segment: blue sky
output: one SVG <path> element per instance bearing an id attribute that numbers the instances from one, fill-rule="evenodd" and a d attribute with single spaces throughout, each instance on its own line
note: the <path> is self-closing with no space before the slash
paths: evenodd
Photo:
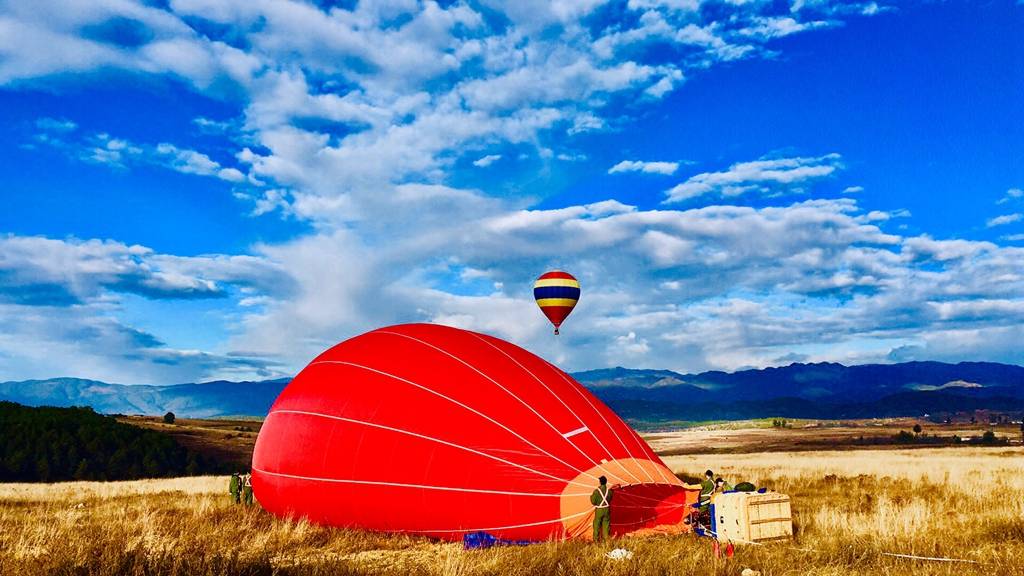
<path id="1" fill-rule="evenodd" d="M 919 359 L 1024 362 L 1018 343 L 1024 338 L 1024 51 L 1024 6 L 1017 2 L 794 2 L 670 0 L 433 3 L 402 0 L 313 4 L 272 0 L 7 2 L 0 7 L 0 167 L 5 178 L 0 219 L 0 379 L 80 376 L 130 383 L 166 383 L 217 378 L 263 378 L 293 373 L 332 343 L 381 325 L 414 321 L 439 322 L 496 334 L 574 370 L 619 365 L 692 371 L 778 365 L 794 361 L 885 362 Z M 565 268 L 580 277 L 584 296 L 557 340 L 531 299 L 532 280 L 550 268 Z"/>

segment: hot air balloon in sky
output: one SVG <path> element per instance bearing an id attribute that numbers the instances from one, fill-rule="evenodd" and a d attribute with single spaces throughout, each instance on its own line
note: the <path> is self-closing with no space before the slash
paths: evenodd
<path id="1" fill-rule="evenodd" d="M 647 528 L 686 530 L 682 517 L 699 492 L 683 484 L 628 425 L 581 385 L 553 365 L 519 347 L 490 336 L 438 325 L 410 324 L 378 329 L 338 344 L 317 357 L 290 382 L 273 405 L 259 433 L 253 457 L 252 481 L 256 497 L 265 509 L 280 517 L 304 517 L 317 523 L 456 540 L 471 532 L 486 531 L 500 538 L 538 541 L 553 538 L 590 538 L 594 512 L 589 497 L 603 474 L 614 489 L 611 531 L 616 535 Z"/>
<path id="2" fill-rule="evenodd" d="M 580 286 L 578 280 L 569 273 L 557 270 L 544 273 L 536 281 L 534 285 L 534 297 L 539 307 L 555 328 L 554 333 L 558 336 L 560 326 L 572 311 L 580 296 Z"/>

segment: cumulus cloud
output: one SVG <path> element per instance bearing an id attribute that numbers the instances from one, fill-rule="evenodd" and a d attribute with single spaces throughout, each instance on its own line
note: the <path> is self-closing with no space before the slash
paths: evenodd
<path id="1" fill-rule="evenodd" d="M 1012 213 L 991 218 L 986 221 L 986 226 L 990 228 L 1009 224 L 1017 222 L 1024 218 L 1024 215 L 1017 213 Z"/>
<path id="2" fill-rule="evenodd" d="M 288 372 L 282 363 L 271 356 L 172 348 L 152 333 L 132 327 L 119 318 L 125 298 L 135 296 L 155 302 L 238 297 L 251 292 L 277 298 L 289 298 L 293 285 L 291 279 L 266 260 L 255 256 L 223 255 L 184 257 L 157 253 L 146 247 L 113 241 L 57 239 L 8 235 L 0 239 L 0 321 L 6 328 L 0 336 L 0 376 L 24 378 L 75 375 L 129 383 L 175 383 L 215 377 L 277 376 Z M 55 373 L 54 358 L 60 358 L 60 371 Z"/>
<path id="3" fill-rule="evenodd" d="M 502 155 L 495 155 L 493 154 L 484 156 L 474 161 L 473 160 L 473 165 L 479 167 L 486 167 L 499 160 L 502 158 Z"/>
<path id="4" fill-rule="evenodd" d="M 707 172 L 696 175 L 668 190 L 666 203 L 679 202 L 709 194 L 716 194 L 727 197 L 740 195 L 748 192 L 769 193 L 783 188 L 791 192 L 800 192 L 811 183 L 829 176 L 842 167 L 840 155 L 833 153 L 818 157 L 770 158 L 732 164 L 728 170 L 717 172 Z"/>
<path id="5" fill-rule="evenodd" d="M 1024 198 L 1024 190 L 1017 188 L 1010 188 L 1006 193 L 1001 199 L 997 201 L 997 204 L 1002 204 Z"/>
<path id="6" fill-rule="evenodd" d="M 214 177 L 228 182 L 239 183 L 246 181 L 246 175 L 236 168 L 222 165 L 204 153 L 165 142 L 154 145 L 143 144 L 112 136 L 106 133 L 83 135 L 77 138 L 67 135 L 77 127 L 70 121 L 59 122 L 48 118 L 37 119 L 36 126 L 41 130 L 33 136 L 35 141 L 54 148 L 82 161 L 109 166 L 118 169 L 127 169 L 133 165 L 156 165 L 186 174 Z"/>
<path id="7" fill-rule="evenodd" d="M 213 256 L 181 257 L 155 253 L 149 248 L 112 241 L 88 240 L 59 240 L 47 238 L 9 235 L 0 239 L 0 300 L 25 305 L 69 306 L 102 300 L 108 293 L 128 293 L 156 299 L 220 298 L 226 296 L 227 285 L 255 286 L 265 290 L 281 282 L 273 266 L 257 258 L 248 256 Z"/>
<path id="8" fill-rule="evenodd" d="M 67 119 L 59 119 L 44 117 L 36 120 L 35 124 L 37 128 L 45 132 L 65 133 L 74 131 L 77 127 L 76 123 Z"/>
<path id="9" fill-rule="evenodd" d="M 246 166 L 205 166 L 201 156 L 171 154 L 170 168 L 219 177 L 232 183 L 267 183 L 271 188 L 290 189 L 297 206 L 317 206 L 316 212 L 294 213 L 303 218 L 336 220 L 360 213 L 363 200 L 379 205 L 382 191 L 407 182 L 442 184 L 457 158 L 498 143 L 535 148 L 543 160 L 545 150 L 565 148 L 545 141 L 609 128 L 608 104 L 626 99 L 660 99 L 683 84 L 686 72 L 741 58 L 775 55 L 765 44 L 775 38 L 841 22 L 849 2 L 790 10 L 760 2 L 731 2 L 702 11 L 698 3 L 628 2 L 623 19 L 588 21 L 603 2 L 535 2 L 463 4 L 357 2 L 353 6 L 322 8 L 314 4 L 271 1 L 177 0 L 164 7 L 129 0 L 61 3 L 47 0 L 30 9 L 10 4 L 0 9 L 0 49 L 0 84 L 16 85 L 112 69 L 178 78 L 205 94 L 236 96 L 244 107 L 241 123 L 249 141 L 237 156 Z M 91 151 L 94 161 L 124 167 L 126 154 L 97 146 Z M 655 58 L 651 46 L 667 42 L 687 56 L 676 59 Z M 197 118 L 201 130 L 223 130 L 223 122 Z M 581 160 L 581 155 L 562 151 L 554 159 Z M 329 206 L 344 213 L 325 216 Z M 255 203 L 265 194 L 249 194 Z"/>
<path id="10" fill-rule="evenodd" d="M 215 378 L 240 379 L 256 377 L 271 378 L 289 374 L 289 368 L 273 358 L 251 356 L 244 353 L 214 352 L 170 347 L 150 333 L 133 328 L 117 320 L 110 305 L 95 303 L 65 307 L 37 306 L 27 307 L 0 301 L 0 322 L 6 327 L 0 334 L 0 377 L 24 379 L 64 376 L 85 377 L 124 384 L 183 383 Z"/>
<path id="11" fill-rule="evenodd" d="M 926 334 L 957 329 L 997 330 L 1021 319 L 1018 303 L 1024 300 L 1024 280 L 1014 262 L 1023 251 L 981 242 L 897 236 L 878 228 L 888 217 L 868 217 L 853 200 L 810 200 L 780 207 L 713 206 L 682 211 L 644 211 L 615 201 L 547 210 L 491 206 L 489 216 L 466 219 L 451 217 L 446 228 L 407 229 L 407 233 L 378 245 L 351 231 L 307 238 L 269 248 L 264 254 L 296 280 L 299 297 L 276 301 L 245 317 L 246 329 L 232 343 L 238 349 L 270 351 L 293 350 L 296 358 L 310 357 L 337 338 L 338 331 L 349 334 L 392 322 L 432 321 L 490 332 L 542 352 L 570 369 L 614 364 L 667 366 L 685 370 L 768 365 L 793 352 L 814 360 L 881 361 L 895 348 L 922 342 Z M 549 328 L 531 300 L 530 279 L 551 267 L 570 267 L 583 283 L 583 296 L 560 341 L 565 347 L 551 348 Z M 966 307 L 963 302 L 987 298 L 991 307 Z M 442 210 L 448 217 L 459 213 L 455 204 Z"/>
<path id="12" fill-rule="evenodd" d="M 670 175 L 675 173 L 679 166 L 679 162 L 649 161 L 637 161 L 623 160 L 608 170 L 609 174 L 632 172 L 639 172 L 655 174 Z"/>
<path id="13" fill-rule="evenodd" d="M 643 210 L 615 201 L 542 210 L 491 200 L 474 191 L 420 185 L 402 188 L 403 199 L 417 204 L 412 220 L 327 230 L 283 243 L 254 246 L 252 256 L 175 257 L 117 243 L 9 237 L 3 247 L 4 305 L 9 313 L 32 317 L 58 307 L 105 319 L 106 332 L 86 331 L 105 342 L 126 342 L 132 331 L 101 310 L 126 292 L 152 299 L 214 297 L 239 300 L 226 350 L 246 350 L 245 362 L 223 365 L 224 354 L 176 355 L 154 337 L 138 336 L 146 345 L 129 366 L 149 375 L 157 370 L 149 365 L 168 353 L 198 374 L 295 370 L 321 350 L 347 336 L 382 325 L 414 321 L 438 322 L 492 333 L 538 351 L 571 370 L 606 365 L 656 365 L 684 370 L 769 365 L 794 353 L 812 360 L 881 361 L 896 349 L 940 350 L 936 334 L 997 334 L 1024 320 L 1024 278 L 1018 266 L 1024 250 L 983 242 L 898 236 L 880 228 L 892 215 L 865 213 L 853 199 L 813 200 L 770 207 L 711 206 L 686 210 Z M 584 295 L 555 347 L 546 320 L 536 311 L 529 285 L 539 272 L 554 267 L 569 267 L 581 280 Z M 112 373 L 117 357 L 78 351 L 98 370 L 89 374 Z M 1007 359 L 980 342 L 959 352 L 994 359 Z"/>
<path id="14" fill-rule="evenodd" d="M 454 169 L 497 162 L 496 149 L 546 168 L 583 157 L 571 140 L 589 132 L 616 129 L 624 114 L 677 90 L 692 73 L 740 58 L 773 57 L 772 39 L 838 25 L 849 16 L 885 8 L 862 2 L 723 2 L 708 10 L 698 2 L 630 0 L 615 23 L 602 24 L 598 2 L 433 3 L 361 2 L 341 8 L 263 0 L 174 0 L 164 8 L 125 0 L 101 1 L 56 10 L 51 3 L 0 7 L 0 84 L 13 88 L 109 70 L 177 79 L 200 93 L 234 100 L 240 113 L 232 120 L 195 119 L 194 126 L 205 134 L 230 134 L 231 153 L 197 150 L 159 138 L 148 144 L 112 135 L 86 134 L 68 118 L 39 119 L 37 141 L 86 161 L 126 168 L 143 163 L 231 182 L 257 215 L 274 212 L 312 224 L 310 233 L 283 242 L 253 245 L 245 255 L 176 256 L 111 241 L 7 237 L 0 252 L 0 320 L 19 327 L 0 336 L 0 371 L 45 372 L 45 359 L 33 350 L 47 347 L 70 359 L 77 374 L 133 381 L 296 370 L 328 345 L 367 329 L 394 322 L 434 321 L 490 332 L 541 352 L 569 369 L 617 364 L 694 370 L 766 365 L 786 359 L 869 361 L 910 354 L 1008 359 L 1016 352 L 988 343 L 1019 336 L 1024 288 L 1020 267 L 1023 249 L 992 243 L 895 234 L 886 227 L 903 212 L 867 210 L 850 197 L 797 201 L 780 195 L 805 192 L 842 169 L 840 155 L 765 157 L 690 176 L 666 192 L 667 204 L 700 197 L 714 204 L 746 193 L 770 197 L 774 205 L 757 208 L 723 205 L 649 211 L 614 200 L 538 210 L 534 199 L 495 197 L 486 190 L 458 187 Z M 232 302 L 221 349 L 201 351 L 165 345 L 156 335 L 120 319 L 118 308 L 127 297 L 153 302 L 206 298 Z M 583 282 L 583 297 L 557 342 L 532 299 L 529 281 L 554 266 L 571 269 Z M 626 160 L 608 171 L 677 174 L 678 163 Z"/>

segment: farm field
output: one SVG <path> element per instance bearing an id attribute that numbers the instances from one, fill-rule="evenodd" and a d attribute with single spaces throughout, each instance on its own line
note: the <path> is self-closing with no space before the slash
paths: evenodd
<path id="1" fill-rule="evenodd" d="M 785 420 L 786 427 L 772 426 L 773 419 L 725 422 L 692 426 L 669 431 L 643 433 L 643 437 L 661 456 L 689 454 L 726 453 L 732 454 L 789 451 L 813 451 L 831 449 L 866 449 L 921 448 L 931 446 L 926 440 L 935 438 L 950 439 L 956 435 L 967 443 L 978 440 L 990 429 L 998 438 L 1007 440 L 1006 446 L 1021 446 L 1020 424 L 957 423 L 939 424 L 913 418 L 873 419 L 833 421 L 829 420 Z M 921 428 L 921 442 L 899 443 L 894 439 L 900 432 L 913 433 L 915 425 Z"/>
<path id="2" fill-rule="evenodd" d="M 164 423 L 162 417 L 150 416 L 119 416 L 118 421 L 140 427 L 155 430 L 169 435 L 184 447 L 201 453 L 220 463 L 232 465 L 239 470 L 247 470 L 251 464 L 251 458 L 257 436 L 263 421 L 257 418 L 192 419 L 188 418 L 177 418 L 173 424 Z"/>
<path id="3" fill-rule="evenodd" d="M 875 450 L 790 451 L 735 454 L 684 454 L 664 457 L 675 472 L 693 477 L 709 467 L 731 480 L 749 480 L 791 495 L 796 536 L 793 543 L 738 547 L 735 558 L 715 560 L 710 540 L 689 535 L 624 538 L 610 544 L 555 542 L 524 547 L 466 551 L 459 544 L 439 543 L 425 539 L 326 528 L 273 518 L 259 509 L 238 507 L 229 502 L 225 477 L 202 477 L 110 483 L 0 484 L 0 575 L 87 574 L 417 574 L 429 575 L 542 574 L 655 574 L 734 575 L 749 567 L 764 574 L 1016 574 L 1024 563 L 1024 450 L 1017 446 L 989 448 L 972 447 Z M 613 561 L 603 554 L 616 545 L 634 552 L 632 560 Z M 890 556 L 883 553 L 951 558 L 970 562 L 929 561 Z M 705 434 L 710 430 L 691 430 L 669 436 Z"/>

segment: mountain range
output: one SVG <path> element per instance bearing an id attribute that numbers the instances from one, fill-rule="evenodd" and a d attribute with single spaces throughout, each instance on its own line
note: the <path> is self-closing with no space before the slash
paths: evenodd
<path id="1" fill-rule="evenodd" d="M 911 362 L 898 364 L 846 366 L 834 363 L 794 364 L 783 367 L 747 370 L 730 373 L 714 371 L 691 375 L 664 370 L 643 370 L 618 367 L 573 373 L 574 377 L 625 418 L 647 421 L 733 419 L 771 416 L 817 418 L 854 418 L 951 414 L 984 409 L 1012 413 L 1024 412 L 1024 367 L 986 362 L 941 363 L 937 362 Z M 156 415 L 170 411 L 179 416 L 204 417 L 265 414 L 289 379 L 243 382 L 220 381 L 171 385 L 123 385 L 73 378 L 0 382 L 0 399 L 33 406 L 91 406 L 99 412 Z"/>

